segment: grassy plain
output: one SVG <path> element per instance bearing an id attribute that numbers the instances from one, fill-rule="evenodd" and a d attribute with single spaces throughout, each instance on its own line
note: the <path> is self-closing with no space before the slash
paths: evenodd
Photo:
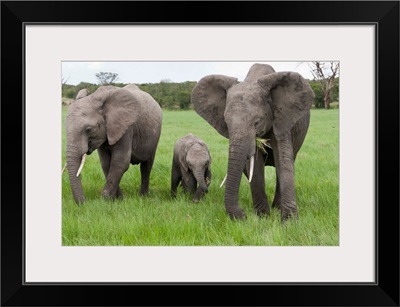
<path id="1" fill-rule="evenodd" d="M 247 221 L 232 221 L 226 213 L 223 202 L 225 189 L 218 187 L 226 174 L 228 151 L 228 140 L 219 135 L 212 127 L 193 111 L 171 111 L 163 110 L 163 123 L 162 132 L 151 176 L 149 196 L 143 198 L 138 195 L 140 183 L 139 165 L 131 166 L 122 178 L 121 187 L 125 199 L 111 202 L 102 199 L 101 191 L 105 182 L 97 152 L 87 157 L 85 166 L 81 175 L 87 203 L 78 206 L 74 203 L 66 171 L 62 176 L 62 242 L 64 246 L 312 246 L 339 246 L 339 110 L 311 110 L 311 122 L 308 134 L 295 162 L 295 178 L 299 216 L 299 220 L 281 224 L 279 211 L 274 209 L 268 218 L 259 218 L 253 211 L 249 184 L 242 178 L 239 195 L 240 205 L 247 213 Z M 208 144 L 212 157 L 212 166 L 213 179 L 208 193 L 200 203 L 193 203 L 189 195 L 178 189 L 177 199 L 170 198 L 170 181 L 173 147 L 176 140 L 190 132 L 202 138 Z M 268 167 L 265 172 L 266 180 L 266 191 L 270 202 L 272 202 L 275 185 L 275 168 Z M 63 163 L 65 160 L 65 130 L 63 130 Z M 63 124 L 68 107 L 63 107 Z"/>

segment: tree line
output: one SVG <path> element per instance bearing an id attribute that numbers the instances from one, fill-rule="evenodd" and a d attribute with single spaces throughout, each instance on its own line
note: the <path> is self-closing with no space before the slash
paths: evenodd
<path id="1" fill-rule="evenodd" d="M 191 98 L 191 92 L 196 83 L 195 81 L 188 81 L 179 83 L 168 80 L 162 80 L 158 83 L 150 83 L 136 84 L 140 89 L 148 93 L 159 103 L 162 108 L 173 110 L 181 109 L 183 110 L 192 109 Z M 101 84 L 95 84 L 84 82 L 82 82 L 77 85 L 62 84 L 62 96 L 67 98 L 74 99 L 79 90 L 86 89 L 92 94 Z M 325 102 L 326 94 L 319 81 L 315 80 L 310 80 L 308 81 L 315 94 L 315 108 L 326 108 Z M 330 107 L 338 107 L 339 99 L 339 78 L 334 78 L 333 83 L 334 85 L 330 91 L 330 98 L 329 96 Z M 112 83 L 113 86 L 122 87 L 126 85 L 125 83 Z"/>
<path id="2" fill-rule="evenodd" d="M 191 108 L 191 92 L 196 83 L 195 81 L 188 81 L 179 83 L 163 80 L 158 83 L 152 83 L 136 84 L 140 89 L 148 93 L 159 103 L 162 108 L 173 110 L 174 109 L 181 109 L 185 110 Z M 67 98 L 74 99 L 79 91 L 82 89 L 86 89 L 92 94 L 97 88 L 101 86 L 100 84 L 95 84 L 84 82 L 82 82 L 77 85 L 62 84 L 62 96 Z M 112 83 L 113 86 L 122 87 L 128 84 L 120 83 Z"/>

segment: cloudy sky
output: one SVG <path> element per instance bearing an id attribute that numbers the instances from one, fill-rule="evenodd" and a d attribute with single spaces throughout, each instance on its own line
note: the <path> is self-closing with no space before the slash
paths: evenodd
<path id="1" fill-rule="evenodd" d="M 63 82 L 73 85 L 77 85 L 81 82 L 98 83 L 95 74 L 99 72 L 109 72 L 118 74 L 118 78 L 115 82 L 126 83 L 135 83 L 139 84 L 146 83 L 157 83 L 166 79 L 172 82 L 197 81 L 209 74 L 222 74 L 238 78 L 240 80 L 244 79 L 249 69 L 254 62 L 208 62 L 204 61 L 190 62 L 181 62 L 175 61 L 161 62 L 116 62 L 62 62 L 62 74 Z M 308 62 L 256 62 L 270 64 L 277 71 L 294 71 L 299 72 L 305 79 L 313 79 Z"/>

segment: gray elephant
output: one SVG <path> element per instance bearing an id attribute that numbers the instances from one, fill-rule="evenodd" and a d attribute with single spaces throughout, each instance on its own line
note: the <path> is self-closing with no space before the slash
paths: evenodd
<path id="1" fill-rule="evenodd" d="M 202 117 L 223 136 L 229 139 L 229 155 L 224 200 L 226 211 L 232 219 L 245 219 L 246 215 L 239 205 L 238 200 L 238 194 L 242 171 L 246 175 L 250 182 L 254 211 L 261 216 L 270 214 L 270 209 L 265 190 L 264 166 L 269 165 L 275 167 L 277 179 L 273 206 L 280 209 L 282 222 L 293 216 L 298 218 L 298 212 L 295 192 L 294 171 L 294 160 L 307 134 L 310 118 L 310 109 L 314 99 L 314 93 L 305 79 L 299 74 L 295 72 L 275 72 L 271 66 L 257 63 L 252 65 L 244 81 L 240 82 L 235 78 L 223 75 L 209 75 L 202 78 L 194 87 L 192 93 L 192 102 L 197 113 Z M 261 138 L 268 142 L 268 146 L 260 145 L 264 148 L 256 147 L 256 138 Z"/>
<path id="2" fill-rule="evenodd" d="M 76 203 L 81 203 L 85 201 L 80 175 L 86 155 L 91 153 L 97 149 L 106 182 L 102 192 L 103 197 L 112 199 L 122 197 L 122 193 L 119 186 L 121 178 L 131 164 L 140 164 L 141 179 L 140 196 L 148 193 L 150 176 L 161 132 L 162 118 L 162 112 L 158 103 L 147 93 L 138 88 L 133 91 L 133 86 L 127 89 L 110 86 L 101 86 L 92 94 L 77 100 L 69 107 L 66 118 L 66 160 L 72 193 Z"/>
<path id="3" fill-rule="evenodd" d="M 196 202 L 200 201 L 207 192 L 212 179 L 211 166 L 212 159 L 208 147 L 204 141 L 191 133 L 177 140 L 174 147 L 171 177 L 171 195 L 176 198 L 177 188 L 181 182 L 183 190 L 185 190 L 194 195 L 192 201 Z"/>

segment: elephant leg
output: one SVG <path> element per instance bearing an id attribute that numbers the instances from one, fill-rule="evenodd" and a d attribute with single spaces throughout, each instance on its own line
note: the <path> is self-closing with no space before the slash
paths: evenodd
<path id="1" fill-rule="evenodd" d="M 309 124 L 309 116 L 305 115 L 297 122 L 295 126 L 292 130 L 292 137 L 291 137 L 293 149 L 293 163 L 295 162 L 296 156 L 302 145 L 306 136 L 307 131 Z M 275 194 L 273 202 L 272 207 L 281 210 L 281 194 L 280 184 L 279 173 L 276 168 L 276 183 Z"/>
<path id="2" fill-rule="evenodd" d="M 207 187 L 210 185 L 212 177 L 212 174 L 210 170 L 208 168 L 205 173 L 205 180 Z"/>
<path id="3" fill-rule="evenodd" d="M 197 188 L 197 182 L 193 175 L 191 175 L 190 177 L 189 175 L 188 188 L 189 193 L 194 194 L 196 192 Z"/>
<path id="4" fill-rule="evenodd" d="M 273 208 L 280 209 L 281 198 L 280 187 L 278 172 L 276 172 L 276 181 L 275 194 L 272 206 Z"/>
<path id="5" fill-rule="evenodd" d="M 148 194 L 150 178 L 150 174 L 153 166 L 155 154 L 153 154 L 151 158 L 144 162 L 141 162 L 140 164 L 141 178 L 141 185 L 139 194 L 142 196 L 144 196 Z"/>
<path id="6" fill-rule="evenodd" d="M 172 197 L 176 197 L 177 193 L 177 189 L 182 179 L 182 176 L 180 172 L 179 166 L 177 165 L 173 162 L 173 165 L 171 175 L 171 195 Z"/>
<path id="7" fill-rule="evenodd" d="M 187 187 L 185 182 L 183 178 L 182 177 L 181 183 L 182 189 L 184 192 L 188 192 L 188 187 Z"/>
<path id="8" fill-rule="evenodd" d="M 191 194 L 193 194 L 196 192 L 197 186 L 197 182 L 193 175 L 193 174 L 186 172 L 188 173 L 182 174 L 183 176 L 182 185 L 183 189 Z"/>
<path id="9" fill-rule="evenodd" d="M 206 192 L 199 186 L 196 191 L 194 196 L 192 200 L 197 203 L 198 202 L 202 199 Z"/>
<path id="10" fill-rule="evenodd" d="M 123 175 L 128 169 L 130 164 L 131 153 L 130 144 L 127 142 L 119 142 L 115 144 L 111 152 L 110 151 L 111 156 L 109 168 L 108 173 L 106 179 L 106 183 L 103 189 L 102 194 L 103 197 L 112 199 L 116 198 L 119 189 L 119 185 Z"/>
<path id="11" fill-rule="evenodd" d="M 110 166 L 111 158 L 111 152 L 107 149 L 104 147 L 102 146 L 97 149 L 100 160 L 105 179 L 107 179 L 108 174 Z M 117 198 L 123 198 L 123 195 L 121 190 L 119 186 L 118 187 L 116 195 Z"/>
<path id="12" fill-rule="evenodd" d="M 292 141 L 290 135 L 290 134 L 284 136 L 279 140 L 277 140 L 274 148 L 277 148 L 277 153 L 274 157 L 276 162 L 275 164 L 279 180 L 280 202 L 281 217 L 282 221 L 288 220 L 291 216 L 298 218 L 298 211 L 297 207 L 295 191 L 294 174 L 294 157 Z"/>
<path id="13" fill-rule="evenodd" d="M 265 190 L 265 177 L 264 172 L 265 166 L 264 157 L 261 151 L 257 150 L 254 161 L 254 168 L 252 180 L 250 184 L 254 209 L 257 215 L 262 216 L 269 215 L 270 211 L 270 208 Z M 249 178 L 249 163 L 248 161 L 244 172 L 247 178 Z"/>

